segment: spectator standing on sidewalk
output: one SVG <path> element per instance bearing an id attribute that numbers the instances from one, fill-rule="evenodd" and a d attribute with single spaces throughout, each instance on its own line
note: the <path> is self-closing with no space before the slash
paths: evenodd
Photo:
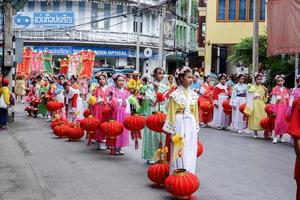
<path id="1" fill-rule="evenodd" d="M 9 83 L 9 81 L 7 78 L 3 78 L 1 82 L 0 97 L 0 131 L 8 130 L 6 126 L 8 121 L 8 108 L 10 105 L 10 91 L 8 87 Z"/>

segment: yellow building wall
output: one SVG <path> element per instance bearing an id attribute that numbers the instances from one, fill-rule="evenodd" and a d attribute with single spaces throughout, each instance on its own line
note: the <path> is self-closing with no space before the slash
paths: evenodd
<path id="1" fill-rule="evenodd" d="M 217 0 L 208 0 L 207 3 L 206 29 L 206 37 L 205 60 L 205 74 L 210 73 L 211 69 L 212 44 L 236 44 L 240 42 L 244 38 L 252 36 L 253 28 L 253 22 L 217 22 Z M 260 34 L 266 34 L 266 26 L 265 22 L 261 22 L 259 25 Z"/>

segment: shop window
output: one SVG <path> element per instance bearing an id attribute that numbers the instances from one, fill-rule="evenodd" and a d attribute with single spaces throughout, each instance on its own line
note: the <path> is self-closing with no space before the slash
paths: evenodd
<path id="1" fill-rule="evenodd" d="M 252 20 L 253 20 L 253 0 L 250 0 L 250 9 L 249 16 L 250 14 L 249 19 Z"/>

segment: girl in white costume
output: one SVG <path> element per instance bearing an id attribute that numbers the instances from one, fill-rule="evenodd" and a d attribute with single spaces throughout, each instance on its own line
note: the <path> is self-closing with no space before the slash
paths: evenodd
<path id="1" fill-rule="evenodd" d="M 175 77 L 178 85 L 178 87 L 170 96 L 167 114 L 167 118 L 163 128 L 164 131 L 172 135 L 171 153 L 170 170 L 171 175 L 176 169 L 184 169 L 192 173 L 195 173 L 196 162 L 197 146 L 197 134 L 199 130 L 198 115 L 198 102 L 197 104 L 198 97 L 197 93 L 196 93 L 189 88 L 193 80 L 193 76 L 192 71 L 189 67 L 182 67 L 176 71 Z"/>
<path id="2" fill-rule="evenodd" d="M 238 82 L 233 88 L 232 96 L 231 97 L 230 104 L 232 107 L 232 125 L 233 129 L 237 131 L 238 133 L 242 133 L 247 127 L 247 121 L 246 121 L 243 113 L 241 113 L 239 109 L 240 105 L 241 105 L 247 102 L 246 100 L 247 94 L 248 86 L 249 85 L 245 84 L 245 74 L 239 73 L 237 76 Z"/>
<path id="3" fill-rule="evenodd" d="M 218 128 L 216 129 L 227 129 L 229 125 L 230 121 L 230 117 L 224 113 L 222 104 L 223 104 L 224 101 L 229 98 L 231 91 L 230 93 L 230 89 L 227 85 L 226 82 L 227 78 L 226 74 L 220 74 L 218 77 L 219 82 L 220 83 L 215 86 L 213 94 L 213 102 L 214 106 L 213 121 L 214 125 Z"/>

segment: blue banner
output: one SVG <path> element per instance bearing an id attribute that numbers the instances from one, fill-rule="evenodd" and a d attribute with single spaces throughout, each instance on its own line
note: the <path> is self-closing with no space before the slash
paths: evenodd
<path id="1" fill-rule="evenodd" d="M 36 51 L 47 51 L 51 52 L 54 55 L 70 55 L 76 53 L 78 53 L 83 50 L 88 50 L 95 51 L 96 55 L 96 56 L 103 57 L 122 57 L 124 58 L 129 57 L 129 49 L 124 49 L 104 48 L 88 47 L 72 46 L 32 46 L 33 50 Z"/>

